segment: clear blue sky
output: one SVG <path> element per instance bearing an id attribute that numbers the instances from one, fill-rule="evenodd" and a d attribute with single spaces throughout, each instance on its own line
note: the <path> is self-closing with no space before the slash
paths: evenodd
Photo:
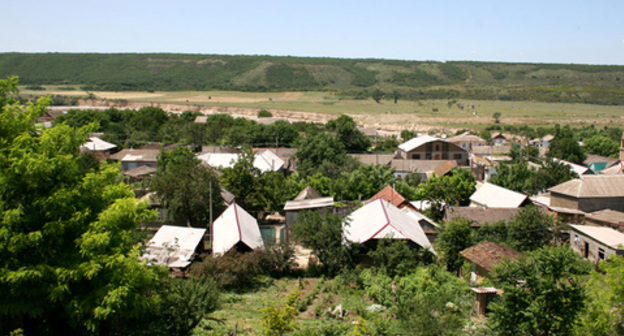
<path id="1" fill-rule="evenodd" d="M 624 65 L 624 1 L 619 0 L 461 1 L 366 1 L 304 1 L 300 0 L 278 1 L 267 0 L 259 1 L 228 0 L 216 1 L 105 0 L 97 1 L 41 0 L 2 0 L 0 18 L 4 27 L 0 36 L 0 52 L 149 52 L 313 56 L 355 58 L 379 58 L 413 60 L 463 60 L 517 62 L 606 64 Z"/>

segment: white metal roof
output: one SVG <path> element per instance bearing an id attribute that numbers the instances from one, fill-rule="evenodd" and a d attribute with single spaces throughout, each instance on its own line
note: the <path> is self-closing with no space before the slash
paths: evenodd
<path id="1" fill-rule="evenodd" d="M 434 227 L 439 227 L 439 225 L 434 221 L 428 217 L 421 213 L 412 209 L 409 207 L 404 207 L 400 210 L 415 220 L 422 224 L 424 222 L 428 223 Z"/>
<path id="2" fill-rule="evenodd" d="M 238 160 L 238 154 L 226 153 L 207 153 L 198 156 L 198 158 L 204 162 L 212 167 L 219 168 L 232 168 Z"/>
<path id="3" fill-rule="evenodd" d="M 116 148 L 118 146 L 117 145 L 104 141 L 97 137 L 90 137 L 81 147 L 87 149 L 91 151 L 104 151 Z"/>
<path id="4" fill-rule="evenodd" d="M 283 167 L 285 161 L 271 151 L 270 150 L 266 150 L 255 154 L 254 162 L 254 166 L 262 172 L 271 171 L 277 171 Z"/>
<path id="5" fill-rule="evenodd" d="M 431 142 L 436 141 L 440 141 L 450 143 L 449 141 L 442 139 L 434 137 L 428 135 L 424 135 L 419 137 L 413 138 L 408 141 L 400 145 L 397 147 L 403 151 L 408 152 L 425 144 Z"/>
<path id="6" fill-rule="evenodd" d="M 568 166 L 579 176 L 580 176 L 586 173 L 589 169 L 589 168 L 584 166 L 573 163 L 565 160 L 555 159 L 554 160 L 555 162 L 559 162 Z"/>
<path id="7" fill-rule="evenodd" d="M 257 220 L 236 203 L 232 203 L 214 222 L 213 253 L 215 255 L 223 255 L 239 242 L 242 242 L 252 249 L 263 248 L 264 245 Z"/>
<path id="8" fill-rule="evenodd" d="M 365 205 L 352 213 L 347 217 L 344 228 L 346 239 L 353 242 L 362 243 L 372 239 L 381 239 L 385 238 L 400 239 L 409 239 L 421 247 L 426 248 L 433 249 L 419 222 L 400 210 L 396 207 L 385 200 L 380 199 Z"/>
<path id="9" fill-rule="evenodd" d="M 595 226 L 585 225 L 578 225 L 570 224 L 569 226 L 574 230 L 583 234 L 588 237 L 597 241 L 614 249 L 624 249 L 624 234 L 616 230 L 606 227 Z M 623 245 L 620 247 L 618 246 Z"/>
<path id="10" fill-rule="evenodd" d="M 490 207 L 496 207 L 513 208 L 518 207 L 527 199 L 526 195 L 514 191 L 486 182 L 472 194 L 470 198 L 471 202 L 477 204 L 475 205 Z"/>
<path id="11" fill-rule="evenodd" d="M 334 205 L 334 201 L 333 197 L 323 197 L 321 198 L 310 199 L 300 200 L 295 200 L 287 201 L 284 207 L 284 210 L 287 211 L 299 210 L 321 208 L 327 207 L 331 207 Z"/>
<path id="12" fill-rule="evenodd" d="M 183 227 L 177 226 L 163 225 L 149 242 L 146 251 L 142 258 L 150 261 L 155 264 L 164 265 L 175 268 L 182 268 L 188 266 L 197 247 L 200 243 L 205 233 L 206 229 Z"/>

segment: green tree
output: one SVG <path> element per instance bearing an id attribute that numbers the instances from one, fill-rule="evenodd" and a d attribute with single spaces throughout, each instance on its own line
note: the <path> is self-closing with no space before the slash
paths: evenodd
<path id="1" fill-rule="evenodd" d="M 543 211 L 539 207 L 533 206 L 528 206 L 521 209 L 517 214 L 510 218 L 508 225 L 508 243 L 513 247 L 521 251 L 527 251 L 541 248 L 551 243 L 554 235 L 554 218 Z"/>
<path id="2" fill-rule="evenodd" d="M 500 112 L 494 112 L 492 117 L 494 121 L 494 123 L 498 124 L 500 123 L 500 119 L 502 115 L 502 113 Z"/>
<path id="3" fill-rule="evenodd" d="M 401 133 L 401 138 L 404 142 L 409 140 L 417 136 L 418 135 L 414 132 L 409 130 L 402 130 Z"/>
<path id="4" fill-rule="evenodd" d="M 475 243 L 474 232 L 470 226 L 471 222 L 466 219 L 461 218 L 456 220 L 446 222 L 441 225 L 440 231 L 436 240 L 436 248 L 441 257 L 442 261 L 446 264 L 448 271 L 457 273 L 460 270 L 464 260 L 460 253 L 462 251 Z"/>
<path id="5" fill-rule="evenodd" d="M 246 148 L 239 156 L 237 161 L 232 168 L 227 168 L 223 169 L 223 175 L 221 175 L 220 180 L 224 188 L 229 191 L 235 196 L 236 202 L 248 211 L 254 211 L 261 210 L 265 202 L 258 183 L 258 178 L 260 172 L 253 164 L 255 156 L 251 148 Z"/>
<path id="6" fill-rule="evenodd" d="M 578 164 L 582 164 L 586 157 L 583 150 L 575 139 L 571 137 L 559 138 L 558 137 L 552 141 L 549 146 L 549 150 L 547 156 L 551 158 L 556 158 L 568 161 L 574 163 Z"/>
<path id="7" fill-rule="evenodd" d="M 312 253 L 318 258 L 325 273 L 329 275 L 334 275 L 343 268 L 350 266 L 352 263 L 352 246 L 344 244 L 345 240 L 343 226 L 344 217 L 336 213 L 330 212 L 303 211 L 299 215 L 295 223 L 292 228 L 293 238 L 303 246 L 312 250 Z"/>
<path id="8" fill-rule="evenodd" d="M 624 258 L 618 255 L 612 255 L 609 260 L 600 262 L 599 267 L 600 272 L 592 271 L 592 276 L 586 287 L 588 291 L 587 310 L 583 312 L 580 323 L 577 329 L 577 335 L 584 335 L 605 336 L 616 335 L 624 335 Z"/>
<path id="9" fill-rule="evenodd" d="M 202 165 L 200 160 L 186 147 L 177 147 L 172 150 L 162 152 L 159 157 L 157 170 L 151 182 L 151 188 L 163 202 L 165 206 L 173 217 L 183 221 L 195 227 L 204 227 L 208 224 L 211 205 L 210 200 L 212 196 L 212 206 L 214 217 L 223 210 L 223 203 L 220 193 L 220 186 L 216 174 L 212 168 Z"/>
<path id="10" fill-rule="evenodd" d="M 380 103 L 383 98 L 384 98 L 385 94 L 384 92 L 377 88 L 371 94 L 372 99 L 377 103 Z"/>
<path id="11" fill-rule="evenodd" d="M 609 137 L 604 135 L 595 135 L 590 138 L 584 140 L 584 148 L 583 148 L 586 153 L 608 157 L 617 158 L 619 154 L 620 144 Z"/>
<path id="12" fill-rule="evenodd" d="M 370 139 L 358 129 L 354 120 L 350 116 L 342 115 L 338 118 L 327 122 L 326 127 L 327 129 L 336 133 L 336 137 L 343 143 L 346 150 L 349 151 L 363 151 L 372 145 L 371 144 Z"/>
<path id="13" fill-rule="evenodd" d="M 298 149 L 295 156 L 298 160 L 297 166 L 297 170 L 303 177 L 308 176 L 318 172 L 328 177 L 335 178 L 345 171 L 350 172 L 357 166 L 357 162 L 351 157 L 347 155 L 345 148 L 342 142 L 332 135 L 324 133 L 317 133 L 319 134 L 309 135 L 301 139 L 298 145 Z"/>
<path id="14" fill-rule="evenodd" d="M 579 279 L 579 275 L 589 273 L 588 269 L 579 255 L 566 246 L 560 247 L 549 247 L 532 252 L 515 261 L 504 261 L 496 266 L 493 276 L 493 281 L 496 287 L 504 291 L 499 301 L 491 304 L 490 324 L 492 329 L 500 335 L 571 335 L 579 314 L 584 307 L 585 295 Z"/>
<path id="15" fill-rule="evenodd" d="M 434 219 L 442 219 L 443 205 L 468 205 L 470 196 L 476 191 L 475 187 L 476 183 L 474 177 L 469 170 L 460 168 L 453 168 L 449 175 L 439 177 L 435 176 L 428 179 L 427 182 L 418 186 L 419 199 L 427 200 L 431 202 L 431 213 Z"/>
<path id="16" fill-rule="evenodd" d="M 370 250 L 367 254 L 371 259 L 373 266 L 377 267 L 391 277 L 398 275 L 406 275 L 415 269 L 419 266 L 431 264 L 435 261 L 435 256 L 430 250 L 411 245 L 406 240 L 386 239 L 381 239 L 377 241 L 377 245 L 374 250 Z"/>
<path id="17" fill-rule="evenodd" d="M 0 208 L 0 314 L 5 321 L 7 316 L 29 334 L 41 333 L 45 329 L 73 333 L 85 329 L 94 332 L 119 316 L 134 318 L 157 303 L 153 293 L 162 274 L 156 269 L 149 268 L 139 261 L 139 248 L 134 237 L 140 220 L 151 217 L 152 213 L 136 200 L 132 191 L 122 183 L 118 167 L 113 165 L 104 165 L 97 171 L 82 168 L 78 149 L 93 128 L 76 129 L 66 125 L 40 130 L 35 125 L 36 119 L 46 108 L 47 101 L 41 98 L 36 104 L 24 106 L 8 98 L 16 89 L 16 80 L 0 80 L 0 96 L 3 103 L 0 109 Z"/>

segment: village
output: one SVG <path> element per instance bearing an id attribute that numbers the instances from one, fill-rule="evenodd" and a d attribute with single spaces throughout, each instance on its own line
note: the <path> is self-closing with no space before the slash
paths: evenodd
<path id="1" fill-rule="evenodd" d="M 224 210 L 205 227 L 191 227 L 190 222 L 173 219 L 158 192 L 143 189 L 135 191 L 140 199 L 158 212 L 158 219 L 141 224 L 153 236 L 147 243 L 142 259 L 151 264 L 167 266 L 176 277 L 192 277 L 197 274 L 195 264 L 201 264 L 205 259 L 244 254 L 256 250 L 272 249 L 280 244 L 293 245 L 290 268 L 304 270 L 328 262 L 326 255 L 316 255 L 324 248 L 305 242 L 297 226 L 305 225 L 311 211 L 325 217 L 341 213 L 342 244 L 361 246 L 360 257 L 392 241 L 405 242 L 410 249 L 430 254 L 432 262 L 444 260 L 449 270 L 467 281 L 474 295 L 470 316 L 481 321 L 489 315 L 489 302 L 498 301 L 504 290 L 495 286 L 490 278 L 497 265 L 522 258 L 529 250 L 549 246 L 567 246 L 598 270 L 599 262 L 624 253 L 624 181 L 624 137 L 621 141 L 619 159 L 590 154 L 579 164 L 548 155 L 550 145 L 556 138 L 551 134 L 531 139 L 519 135 L 493 132 L 489 141 L 467 131 L 453 136 L 424 134 L 405 139 L 390 153 L 353 153 L 348 155 L 362 164 L 389 169 L 395 181 L 415 180 L 417 185 L 464 174 L 472 183 L 467 199 L 428 195 L 415 199 L 406 198 L 390 184 L 378 187 L 370 197 L 347 200 L 320 192 L 308 184 L 278 208 L 246 209 L 237 202 L 237 195 L 220 186 L 219 192 Z M 247 168 L 259 177 L 268 172 L 287 175 L 296 174 L 301 157 L 296 155 L 298 148 L 276 147 L 253 148 L 251 153 L 240 147 L 198 146 L 191 148 L 199 164 L 223 174 L 227 170 Z M 151 144 L 137 148 L 128 148 L 115 152 L 116 145 L 92 136 L 81 148 L 101 159 L 119 162 L 128 181 L 142 186 L 157 174 L 160 154 L 175 148 Z M 494 183 L 500 170 L 513 162 L 520 162 L 532 171 L 547 170 L 542 162 L 551 161 L 565 169 L 568 179 L 534 193 L 514 191 Z M 449 246 L 448 236 L 450 223 L 464 223 L 470 230 L 463 235 L 480 235 L 479 239 L 464 238 L 464 245 Z M 400 139 L 400 134 L 387 134 L 359 127 L 359 132 L 369 138 L 372 148 L 388 139 Z M 546 220 L 550 225 L 510 228 L 499 228 L 532 212 L 529 221 Z M 196 116 L 194 123 L 206 125 L 206 116 Z M 246 166 L 237 164 L 243 160 L 248 161 Z M 276 120 L 261 120 L 270 124 Z M 454 192 L 452 188 L 440 192 Z M 519 237 L 515 243 L 511 237 Z"/>

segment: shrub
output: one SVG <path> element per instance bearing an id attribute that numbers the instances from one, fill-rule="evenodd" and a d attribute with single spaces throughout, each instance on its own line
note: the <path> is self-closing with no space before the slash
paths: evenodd
<path id="1" fill-rule="evenodd" d="M 263 109 L 263 110 L 258 111 L 257 116 L 259 118 L 269 118 L 273 116 L 271 112 Z"/>
<path id="2" fill-rule="evenodd" d="M 403 275 L 420 265 L 432 264 L 435 260 L 435 256 L 430 250 L 411 246 L 405 240 L 382 239 L 378 241 L 377 248 L 366 253 L 371 259 L 373 266 L 378 267 L 390 276 Z"/>
<path id="3" fill-rule="evenodd" d="M 295 250 L 293 245 L 285 243 L 280 243 L 267 246 L 264 254 L 260 261 L 263 272 L 272 277 L 280 277 L 292 274 L 293 270 L 296 265 L 294 257 Z"/>
<path id="4" fill-rule="evenodd" d="M 262 316 L 261 321 L 263 328 L 263 334 L 267 336 L 280 336 L 296 329 L 296 323 L 294 319 L 298 314 L 296 307 L 301 299 L 299 295 L 298 291 L 293 291 L 287 296 L 286 301 L 280 308 L 274 304 L 261 309 Z"/>
<path id="5" fill-rule="evenodd" d="M 194 265 L 191 271 L 193 275 L 201 277 L 208 277 L 214 279 L 219 287 L 228 290 L 242 290 L 257 285 L 255 277 L 264 273 L 261 266 L 265 253 L 262 249 L 247 253 L 240 253 L 235 251 L 231 251 L 221 257 L 215 258 L 208 256 L 202 263 Z"/>

